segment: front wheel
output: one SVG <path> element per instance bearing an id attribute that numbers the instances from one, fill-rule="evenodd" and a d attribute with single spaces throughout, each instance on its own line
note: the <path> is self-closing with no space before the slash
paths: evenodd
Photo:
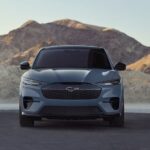
<path id="1" fill-rule="evenodd" d="M 112 117 L 109 119 L 109 124 L 112 126 L 123 127 L 124 125 L 124 107 L 120 115 Z"/>
<path id="2" fill-rule="evenodd" d="M 19 122 L 21 127 L 33 127 L 34 125 L 34 119 L 30 117 L 25 116 L 21 114 L 21 109 L 19 109 Z"/>

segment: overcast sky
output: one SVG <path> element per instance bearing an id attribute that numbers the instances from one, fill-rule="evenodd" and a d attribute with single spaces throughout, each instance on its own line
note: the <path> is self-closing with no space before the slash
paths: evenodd
<path id="1" fill-rule="evenodd" d="M 60 19 L 68 18 L 80 21 L 85 23 L 92 24 L 114 28 L 119 30 L 133 37 L 145 45 L 150 46 L 150 0 L 0 0 L 0 35 L 8 33 L 11 30 L 17 28 L 21 25 L 28 20 L 35 20 L 40 23 L 44 23 L 49 22 Z"/>

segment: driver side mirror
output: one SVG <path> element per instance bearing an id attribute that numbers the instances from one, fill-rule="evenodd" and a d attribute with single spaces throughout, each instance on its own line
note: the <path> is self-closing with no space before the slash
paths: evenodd
<path id="1" fill-rule="evenodd" d="M 126 65 L 123 63 L 119 62 L 115 65 L 114 69 L 120 71 L 126 70 Z"/>
<path id="2" fill-rule="evenodd" d="M 20 63 L 20 69 L 22 70 L 26 70 L 30 69 L 30 65 L 29 62 L 25 61 L 24 61 Z"/>

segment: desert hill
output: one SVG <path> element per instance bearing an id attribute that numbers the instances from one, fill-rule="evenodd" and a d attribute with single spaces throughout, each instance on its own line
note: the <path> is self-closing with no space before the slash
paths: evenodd
<path id="1" fill-rule="evenodd" d="M 53 45 L 75 44 L 88 45 L 95 45 L 100 47 L 104 47 L 110 55 L 114 63 L 121 61 L 127 64 L 130 64 L 138 60 L 144 56 L 150 54 L 150 48 L 143 45 L 133 38 L 118 30 L 105 27 L 101 27 L 92 25 L 90 25 L 73 20 L 67 19 L 55 21 L 54 22 L 46 23 L 41 24 L 37 22 L 32 20 L 28 21 L 18 28 L 12 31 L 5 35 L 0 36 L 0 64 L 6 64 L 17 65 L 24 60 L 28 60 L 32 61 L 34 57 L 41 47 Z"/>

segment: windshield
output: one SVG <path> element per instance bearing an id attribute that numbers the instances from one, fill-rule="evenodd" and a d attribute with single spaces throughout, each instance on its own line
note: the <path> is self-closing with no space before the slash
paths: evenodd
<path id="1" fill-rule="evenodd" d="M 68 48 L 70 49 L 45 49 L 40 52 L 34 62 L 33 67 L 34 69 L 49 68 L 96 68 L 107 69 L 111 69 L 111 66 L 108 59 L 106 54 L 104 50 L 102 49 L 78 49 L 80 48 L 76 49 Z"/>

